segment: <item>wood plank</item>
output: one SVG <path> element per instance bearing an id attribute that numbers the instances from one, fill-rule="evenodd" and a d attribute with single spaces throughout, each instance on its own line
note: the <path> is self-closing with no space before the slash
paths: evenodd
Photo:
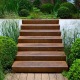
<path id="1" fill-rule="evenodd" d="M 36 80 L 34 78 L 34 74 L 32 73 L 28 73 L 27 78 L 27 80 Z"/>
<path id="2" fill-rule="evenodd" d="M 57 78 L 56 74 L 54 74 L 50 73 L 49 76 L 50 80 L 57 80 Z"/>
<path id="3" fill-rule="evenodd" d="M 5 79 L 3 80 L 11 80 L 13 74 L 12 73 L 8 73 L 5 77 Z"/>
<path id="4" fill-rule="evenodd" d="M 19 80 L 20 79 L 20 75 L 22 74 L 18 73 L 14 73 L 12 76 L 11 80 Z"/>
<path id="5" fill-rule="evenodd" d="M 20 78 L 19 80 L 27 80 L 27 73 L 21 73 Z"/>
<path id="6" fill-rule="evenodd" d="M 49 80 L 49 74 L 45 74 L 47 73 L 43 74 L 42 75 L 42 80 Z"/>
<path id="7" fill-rule="evenodd" d="M 35 73 L 35 80 L 41 80 L 41 73 Z"/>
<path id="8" fill-rule="evenodd" d="M 57 80 L 65 80 L 62 74 L 56 74 L 57 78 Z"/>

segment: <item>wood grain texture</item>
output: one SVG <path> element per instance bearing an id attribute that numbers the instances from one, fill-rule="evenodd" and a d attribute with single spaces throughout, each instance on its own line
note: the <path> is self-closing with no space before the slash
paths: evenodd
<path id="1" fill-rule="evenodd" d="M 35 73 L 35 80 L 42 80 L 42 74 L 40 73 Z"/>
<path id="2" fill-rule="evenodd" d="M 61 73 L 57 74 L 58 73 L 20 73 L 16 74 L 18 73 L 13 74 L 15 73 L 11 73 L 6 75 L 4 80 L 68 80 L 68 79 L 64 77 Z"/>
<path id="3" fill-rule="evenodd" d="M 54 74 L 50 73 L 49 76 L 50 80 L 57 80 L 57 77 L 55 73 Z"/>
<path id="4" fill-rule="evenodd" d="M 31 73 L 28 73 L 27 78 L 27 80 L 35 80 L 35 75 Z"/>
<path id="5" fill-rule="evenodd" d="M 57 76 L 57 80 L 65 80 L 62 74 L 56 74 Z"/>
<path id="6" fill-rule="evenodd" d="M 43 75 L 42 73 L 42 80 L 49 80 L 49 74 L 44 73 Z"/>
<path id="7" fill-rule="evenodd" d="M 19 80 L 20 79 L 20 75 L 22 74 L 14 73 L 11 78 L 11 80 Z"/>
<path id="8" fill-rule="evenodd" d="M 25 73 L 21 73 L 20 78 L 19 80 L 27 80 L 27 75 L 29 74 Z"/>

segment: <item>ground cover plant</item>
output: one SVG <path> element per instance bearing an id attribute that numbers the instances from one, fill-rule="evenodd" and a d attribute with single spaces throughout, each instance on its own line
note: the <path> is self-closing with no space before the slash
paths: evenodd
<path id="1" fill-rule="evenodd" d="M 33 15 L 32 17 L 32 13 L 34 12 L 33 8 L 35 7 L 39 9 L 40 9 L 40 13 L 43 13 L 38 15 L 41 16 L 37 18 L 48 18 L 46 17 L 51 16 L 53 17 L 48 17 L 52 19 L 55 18 L 75 18 L 73 19 L 78 18 L 80 18 L 80 6 L 75 0 L 75 4 L 70 3 L 65 0 L 54 0 L 54 3 L 49 1 L 47 1 L 44 3 L 43 4 L 42 0 L 32 0 L 34 1 L 30 0 L 6 0 L 8 1 L 4 0 L 1 0 L 0 3 L 0 18 L 30 18 L 31 15 L 31 18 L 35 16 Z M 66 17 L 64 16 L 61 15 L 66 15 Z M 65 13 L 63 14 L 62 14 L 64 11 Z M 66 13 L 65 10 L 66 11 L 68 12 Z M 33 18 L 36 19 L 36 18 L 37 17 Z"/>
<path id="2" fill-rule="evenodd" d="M 68 78 L 68 80 L 80 80 L 80 59 L 78 59 L 74 60 L 74 61 L 70 68 L 68 72 L 65 72 L 62 74 Z"/>

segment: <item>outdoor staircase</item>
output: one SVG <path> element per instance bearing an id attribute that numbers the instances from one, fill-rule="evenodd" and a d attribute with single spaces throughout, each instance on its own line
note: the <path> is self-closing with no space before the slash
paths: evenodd
<path id="1" fill-rule="evenodd" d="M 16 59 L 12 66 L 12 67 L 13 72 L 62 72 L 64 70 L 68 70 L 68 66 L 66 62 L 66 56 L 64 52 L 64 47 L 62 41 L 60 29 L 59 20 L 22 20 L 21 31 L 20 30 L 20 35 L 18 39 L 18 52 L 16 56 Z"/>

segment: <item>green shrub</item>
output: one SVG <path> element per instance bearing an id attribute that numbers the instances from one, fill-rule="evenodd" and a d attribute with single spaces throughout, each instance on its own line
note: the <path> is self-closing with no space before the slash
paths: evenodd
<path id="1" fill-rule="evenodd" d="M 45 13 L 49 13 L 50 14 L 53 10 L 53 4 L 47 3 L 43 4 L 42 3 L 40 10 L 41 8 L 41 11 Z"/>
<path id="2" fill-rule="evenodd" d="M 1 60 L 0 62 L 0 80 L 4 80 L 4 75 L 1 63 Z"/>
<path id="3" fill-rule="evenodd" d="M 68 80 L 80 80 L 80 59 L 76 59 L 78 60 L 75 60 L 70 68 L 69 72 L 67 74 Z"/>
<path id="4" fill-rule="evenodd" d="M 13 61 L 14 61 L 17 50 L 17 47 L 15 42 L 10 38 L 2 36 L 0 36 L 0 59 L 3 69 L 7 69 L 11 68 Z"/>
<path id="5" fill-rule="evenodd" d="M 41 0 L 34 0 L 33 5 L 38 8 L 40 8 L 41 4 Z"/>
<path id="6" fill-rule="evenodd" d="M 31 11 L 33 6 L 32 5 L 30 1 L 28 0 L 20 0 L 18 8 L 18 12 L 22 10 L 23 9 L 27 9 L 25 10 Z"/>
<path id="7" fill-rule="evenodd" d="M 42 12 L 40 12 L 40 9 L 39 9 L 35 7 L 34 7 L 32 12 L 30 14 L 29 18 L 34 19 L 39 19 L 40 17 L 41 14 L 42 16 Z"/>
<path id="8" fill-rule="evenodd" d="M 75 42 L 73 43 L 71 48 L 71 52 L 69 56 L 70 64 L 72 64 L 74 60 L 79 59 L 80 57 L 80 38 L 77 38 Z"/>
<path id="9" fill-rule="evenodd" d="M 67 7 L 70 11 L 72 13 L 76 13 L 77 12 L 77 8 L 71 3 L 67 2 L 65 2 L 61 4 L 61 7 Z"/>
<path id="10" fill-rule="evenodd" d="M 19 25 L 18 21 L 14 20 L 5 20 L 7 21 L 3 21 L 1 25 L 1 30 L 2 36 L 6 36 L 11 38 L 17 43 L 18 42 L 19 32 Z"/>
<path id="11" fill-rule="evenodd" d="M 3 5 L 0 5 L 0 18 L 3 18 L 4 16 L 4 9 Z"/>
<path id="12" fill-rule="evenodd" d="M 2 0 L 4 4 L 5 8 L 6 11 L 9 12 L 17 12 L 18 8 L 19 0 Z"/>
<path id="13" fill-rule="evenodd" d="M 29 15 L 29 11 L 25 10 L 27 9 L 21 9 L 23 10 L 19 11 L 19 16 L 23 17 L 27 17 Z"/>
<path id="14" fill-rule="evenodd" d="M 56 12 L 57 12 L 60 6 L 60 4 L 63 2 L 60 0 L 56 0 L 54 6 L 53 11 Z"/>
<path id="15" fill-rule="evenodd" d="M 71 18 L 71 14 L 69 9 L 66 7 L 60 7 L 58 10 L 58 14 L 57 12 L 58 15 L 57 16 L 63 19 L 67 18 Z"/>

